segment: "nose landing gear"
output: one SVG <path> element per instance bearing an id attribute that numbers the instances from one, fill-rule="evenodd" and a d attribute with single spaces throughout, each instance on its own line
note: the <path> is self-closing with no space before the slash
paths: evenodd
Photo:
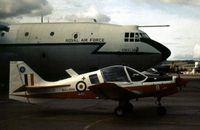
<path id="1" fill-rule="evenodd" d="M 121 117 L 128 113 L 133 111 L 133 105 L 128 101 L 124 102 L 119 102 L 119 105 L 116 109 L 115 107 L 114 113 L 116 116 Z"/>
<path id="2" fill-rule="evenodd" d="M 157 113 L 159 116 L 163 116 L 166 115 L 167 110 L 166 109 L 163 105 L 162 107 L 161 101 L 161 97 L 158 97 L 157 100 L 158 108 L 157 109 Z"/>

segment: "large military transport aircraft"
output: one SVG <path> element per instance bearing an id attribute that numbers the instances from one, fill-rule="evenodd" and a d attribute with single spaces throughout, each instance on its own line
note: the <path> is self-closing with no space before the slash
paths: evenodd
<path id="1" fill-rule="evenodd" d="M 0 24 L 0 86 L 4 86 L 8 84 L 9 62 L 23 60 L 46 80 L 53 81 L 66 77 L 64 72 L 65 68 L 74 68 L 77 72 L 82 73 L 117 64 L 129 66 L 139 70 L 144 70 L 151 67 L 160 62 L 167 59 L 170 55 L 170 50 L 161 44 L 149 38 L 147 34 L 139 29 L 140 26 L 135 25 L 127 26 L 99 23 L 95 20 L 91 21 L 60 23 L 30 23 L 6 25 L 7 24 Z"/>
<path id="2" fill-rule="evenodd" d="M 161 98 L 175 93 L 185 84 L 185 81 L 179 77 L 173 76 L 148 76 L 136 70 L 126 66 L 119 65 L 107 67 L 99 70 L 79 75 L 74 70 L 70 69 L 65 71 L 72 77 L 61 80 L 53 82 L 48 82 L 44 80 L 28 66 L 28 65 L 21 61 L 10 62 L 10 75 L 9 98 L 12 99 L 29 103 L 40 103 L 46 100 L 57 99 L 67 99 L 71 98 L 88 99 L 97 99 L 101 98 L 114 100 L 119 102 L 119 106 L 115 109 L 114 113 L 118 116 L 122 116 L 127 113 L 133 109 L 132 103 L 128 102 L 132 99 L 136 99 L 144 97 L 156 97 L 158 102 L 158 107 L 157 111 L 159 115 L 163 115 L 166 113 L 166 109 L 161 104 Z"/>

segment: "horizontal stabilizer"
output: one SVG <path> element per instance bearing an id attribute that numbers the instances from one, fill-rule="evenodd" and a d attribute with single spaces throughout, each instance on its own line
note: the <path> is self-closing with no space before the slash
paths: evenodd
<path id="1" fill-rule="evenodd" d="M 138 26 L 139 28 L 144 27 L 170 27 L 170 25 L 146 25 L 142 26 Z"/>
<path id="2" fill-rule="evenodd" d="M 29 87 L 33 88 L 34 87 L 41 86 L 45 86 L 50 82 L 48 82 L 44 80 L 36 73 L 25 63 L 22 61 L 11 61 L 10 64 L 10 72 L 9 79 L 10 77 L 9 84 L 9 98 L 12 99 L 21 101 L 26 102 L 27 102 L 27 98 L 22 97 L 24 96 L 27 94 L 27 90 L 30 90 Z M 19 95 L 23 96 L 19 98 L 20 97 L 15 95 Z"/>
<path id="3" fill-rule="evenodd" d="M 65 71 L 72 77 L 75 77 L 79 75 L 80 74 L 76 73 L 73 69 L 69 69 Z"/>

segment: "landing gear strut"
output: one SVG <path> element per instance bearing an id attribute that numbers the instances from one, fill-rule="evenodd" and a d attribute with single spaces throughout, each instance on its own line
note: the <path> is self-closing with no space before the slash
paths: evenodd
<path id="1" fill-rule="evenodd" d="M 119 105 L 116 109 L 115 107 L 114 113 L 115 115 L 121 117 L 125 115 L 127 113 L 133 111 L 133 105 L 128 101 L 124 102 L 119 102 Z"/>
<path id="2" fill-rule="evenodd" d="M 157 110 L 157 114 L 161 116 L 167 115 L 166 114 L 166 109 L 163 105 L 162 107 L 161 101 L 161 97 L 158 97 L 157 100 L 158 107 Z"/>

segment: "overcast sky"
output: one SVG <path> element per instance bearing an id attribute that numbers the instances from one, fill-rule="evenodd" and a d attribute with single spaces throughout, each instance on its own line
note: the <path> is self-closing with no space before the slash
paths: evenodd
<path id="1" fill-rule="evenodd" d="M 45 16 L 45 20 L 49 19 L 50 22 L 71 21 L 77 18 L 96 18 L 98 21 L 108 23 L 128 25 L 134 24 L 141 25 L 153 25 L 168 24 L 171 26 L 168 28 L 140 28 L 144 31 L 153 39 L 160 42 L 169 48 L 173 52 L 169 59 L 200 59 L 200 4 L 200 0 L 0 0 L 0 21 L 13 22 L 39 22 L 41 14 Z"/>

